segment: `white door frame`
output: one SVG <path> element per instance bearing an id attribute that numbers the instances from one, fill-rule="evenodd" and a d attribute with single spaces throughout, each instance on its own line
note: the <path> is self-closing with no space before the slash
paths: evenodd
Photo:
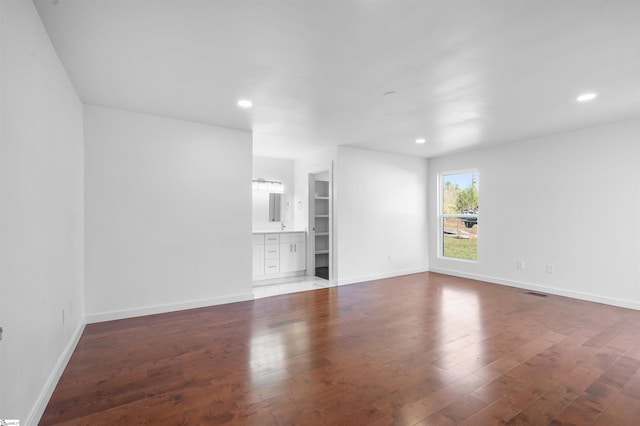
<path id="1" fill-rule="evenodd" d="M 315 218 L 314 214 L 315 206 L 315 175 L 322 173 L 327 172 L 329 177 L 329 280 L 332 285 L 337 282 L 334 242 L 334 197 L 334 161 L 329 162 L 310 168 L 308 172 L 308 217 L 307 224 L 309 231 L 309 235 L 307 265 L 307 275 L 311 276 L 315 276 Z"/>

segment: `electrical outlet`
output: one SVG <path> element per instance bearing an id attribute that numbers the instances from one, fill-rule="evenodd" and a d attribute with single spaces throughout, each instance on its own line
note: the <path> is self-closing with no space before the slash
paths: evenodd
<path id="1" fill-rule="evenodd" d="M 546 272 L 549 274 L 554 274 L 555 270 L 554 269 L 554 265 L 552 264 L 547 264 L 546 267 Z"/>
<path id="2" fill-rule="evenodd" d="M 521 260 L 518 260 L 516 265 L 518 270 L 525 270 L 525 262 Z"/>

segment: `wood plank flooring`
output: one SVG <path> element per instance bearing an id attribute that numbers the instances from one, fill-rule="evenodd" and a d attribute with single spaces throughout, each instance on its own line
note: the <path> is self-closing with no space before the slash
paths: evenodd
<path id="1" fill-rule="evenodd" d="M 640 418 L 640 312 L 555 296 L 539 297 L 522 290 L 432 273 L 425 273 L 347 286 L 317 290 L 207 308 L 88 325 L 44 413 L 41 425 L 125 425 L 142 424 L 165 425 L 521 425 L 637 425 Z"/>

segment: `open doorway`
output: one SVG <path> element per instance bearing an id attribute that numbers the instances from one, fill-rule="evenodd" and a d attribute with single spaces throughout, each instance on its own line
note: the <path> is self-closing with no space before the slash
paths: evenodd
<path id="1" fill-rule="evenodd" d="M 310 258 L 310 274 L 324 279 L 331 280 L 333 275 L 332 260 L 332 224 L 333 220 L 332 215 L 333 207 L 331 170 L 327 170 L 316 173 L 309 173 L 309 209 L 310 251 L 312 251 Z"/>

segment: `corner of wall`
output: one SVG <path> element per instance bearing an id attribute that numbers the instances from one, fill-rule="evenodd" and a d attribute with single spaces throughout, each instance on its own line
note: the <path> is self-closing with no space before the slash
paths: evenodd
<path id="1" fill-rule="evenodd" d="M 25 422 L 26 425 L 34 425 L 39 422 L 56 387 L 58 382 L 64 371 L 81 337 L 86 325 L 84 317 L 78 324 L 71 337 L 68 343 L 59 357 L 44 386 Z"/>

